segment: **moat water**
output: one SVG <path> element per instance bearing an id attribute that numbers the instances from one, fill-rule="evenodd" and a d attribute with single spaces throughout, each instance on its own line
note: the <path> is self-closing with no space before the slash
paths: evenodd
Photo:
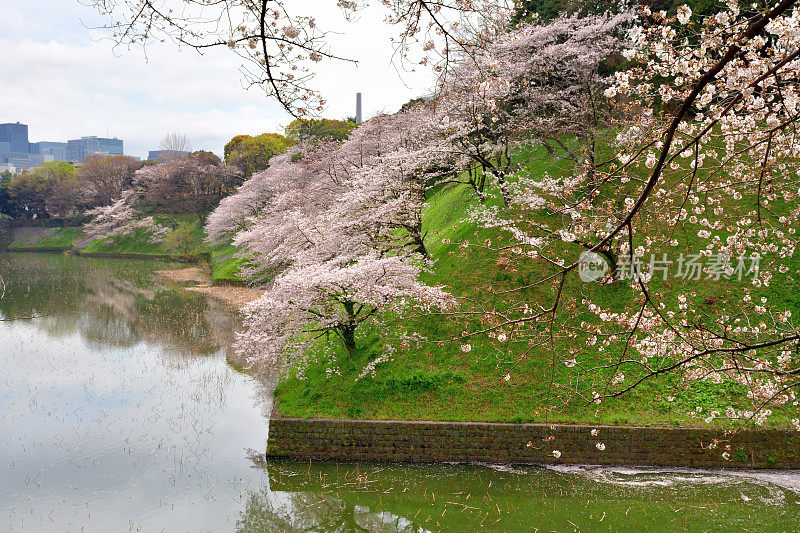
<path id="1" fill-rule="evenodd" d="M 510 531 L 674 531 L 679 530 L 800 531 L 800 472 L 695 471 L 585 467 L 565 468 L 515 468 L 504 465 L 365 465 L 264 461 L 272 388 L 271 379 L 254 377 L 233 368 L 226 360 L 239 322 L 234 312 L 221 302 L 158 278 L 156 271 L 176 266 L 148 261 L 104 260 L 41 254 L 0 254 L 0 528 L 15 531 Z"/>

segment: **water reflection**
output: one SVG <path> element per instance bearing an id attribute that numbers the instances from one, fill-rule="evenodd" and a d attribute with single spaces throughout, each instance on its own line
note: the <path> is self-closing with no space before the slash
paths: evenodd
<path id="1" fill-rule="evenodd" d="M 235 370 L 225 358 L 238 319 L 223 303 L 154 278 L 154 272 L 170 265 L 41 255 L 0 255 L 0 273 L 9 287 L 0 304 L 0 518 L 13 531 L 374 531 L 378 532 L 437 531 L 627 530 L 670 531 L 678 530 L 793 531 L 800 522 L 800 475 L 795 472 L 756 473 L 575 468 L 553 469 L 439 465 L 354 465 L 264 461 L 272 386 Z"/>
<path id="2" fill-rule="evenodd" d="M 491 530 L 495 531 L 595 531 L 599 530 L 664 531 L 689 530 L 794 531 L 800 523 L 800 478 L 797 472 L 726 472 L 574 467 L 561 469 L 431 465 L 351 465 L 268 461 L 253 455 L 253 466 L 269 473 L 269 486 L 250 494 L 237 524 L 240 531 L 365 531 L 398 532 Z"/>
<path id="3" fill-rule="evenodd" d="M 236 328 L 236 316 L 226 306 L 202 295 L 176 289 L 176 285 L 159 281 L 153 272 L 169 265 L 132 261 L 114 261 L 43 255 L 0 255 L 0 272 L 8 288 L 0 304 L 0 490 L 0 522 L 7 522 L 11 530 L 50 531 L 55 530 L 114 531 L 233 530 L 247 495 L 265 484 L 265 473 L 251 469 L 246 448 L 265 449 L 271 403 L 271 386 L 235 370 L 226 361 L 226 351 Z"/>
<path id="4" fill-rule="evenodd" d="M 38 317 L 33 323 L 39 329 L 55 337 L 65 337 L 78 333 L 91 345 L 129 347 L 141 342 L 155 343 L 171 353 L 211 354 L 230 347 L 237 327 L 236 318 L 227 306 L 204 295 L 187 291 L 175 290 L 178 284 L 164 281 L 154 276 L 155 270 L 170 268 L 176 265 L 146 261 L 107 260 L 43 254 L 0 254 L 0 273 L 6 285 L 6 292 L 0 303 L 0 314 L 7 320 L 27 320 L 31 317 Z"/>

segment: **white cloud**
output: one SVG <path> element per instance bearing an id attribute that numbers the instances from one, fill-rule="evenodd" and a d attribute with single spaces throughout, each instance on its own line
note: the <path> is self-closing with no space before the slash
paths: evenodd
<path id="1" fill-rule="evenodd" d="M 258 89 L 244 90 L 241 81 L 238 58 L 226 50 L 213 50 L 203 55 L 166 44 L 148 47 L 146 56 L 140 49 L 115 48 L 108 39 L 98 39 L 101 34 L 91 28 L 103 22 L 90 8 L 62 0 L 27 2 L 0 0 L 0 19 L 3 29 L 0 39 L 0 74 L 4 82 L 4 96 L 0 101 L 0 122 L 18 121 L 29 124 L 31 140 L 64 140 L 85 135 L 109 135 L 124 139 L 126 154 L 145 156 L 148 149 L 156 149 L 163 134 L 174 131 L 187 133 L 195 149 L 208 149 L 221 154 L 224 143 L 236 134 L 280 131 L 291 119 Z M 356 91 L 363 92 L 366 117 L 381 111 L 394 111 L 408 99 L 425 93 L 431 82 L 428 73 L 410 73 L 400 77 L 391 62 L 390 27 L 383 24 L 380 9 L 365 10 L 353 24 L 343 21 L 333 2 L 305 0 L 297 3 L 338 33 L 330 38 L 333 52 L 359 60 L 359 65 L 330 61 L 320 64 L 315 86 L 321 89 L 329 104 L 325 115 L 336 119 L 354 114 Z"/>

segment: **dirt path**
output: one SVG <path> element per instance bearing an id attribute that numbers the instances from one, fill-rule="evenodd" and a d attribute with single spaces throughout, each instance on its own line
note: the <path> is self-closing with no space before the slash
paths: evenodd
<path id="1" fill-rule="evenodd" d="M 206 270 L 199 267 L 190 267 L 188 268 L 157 271 L 157 274 L 161 277 L 170 281 L 181 282 L 193 282 L 206 284 L 210 284 L 211 280 L 210 276 Z"/>
<path id="2" fill-rule="evenodd" d="M 263 294 L 263 290 L 250 287 L 228 286 L 215 286 L 211 284 L 211 278 L 207 270 L 199 267 L 188 267 L 190 268 L 158 271 L 157 274 L 163 278 L 171 281 L 182 282 L 194 282 L 196 285 L 185 287 L 185 290 L 207 294 L 225 301 L 237 309 L 241 309 L 248 303 L 258 298 Z"/>
<path id="3" fill-rule="evenodd" d="M 246 304 L 251 302 L 261 296 L 264 291 L 260 289 L 249 287 L 225 286 L 213 286 L 209 285 L 205 286 L 199 286 L 187 287 L 187 290 L 204 293 L 226 301 L 235 307 L 239 309 L 243 308 Z"/>

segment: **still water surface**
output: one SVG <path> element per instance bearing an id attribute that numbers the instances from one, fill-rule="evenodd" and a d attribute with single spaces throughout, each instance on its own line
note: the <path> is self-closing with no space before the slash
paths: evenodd
<path id="1" fill-rule="evenodd" d="M 467 531 L 727 530 L 734 531 L 800 531 L 800 473 L 671 471 L 594 468 L 541 469 L 494 466 L 425 466 L 314 464 L 282 461 L 267 463 L 262 456 L 267 436 L 272 384 L 237 371 L 225 361 L 238 321 L 224 304 L 157 278 L 154 273 L 171 265 L 140 261 L 101 260 L 50 255 L 0 254 L 0 273 L 5 284 L 0 312 L 0 529 L 37 531 Z"/>

